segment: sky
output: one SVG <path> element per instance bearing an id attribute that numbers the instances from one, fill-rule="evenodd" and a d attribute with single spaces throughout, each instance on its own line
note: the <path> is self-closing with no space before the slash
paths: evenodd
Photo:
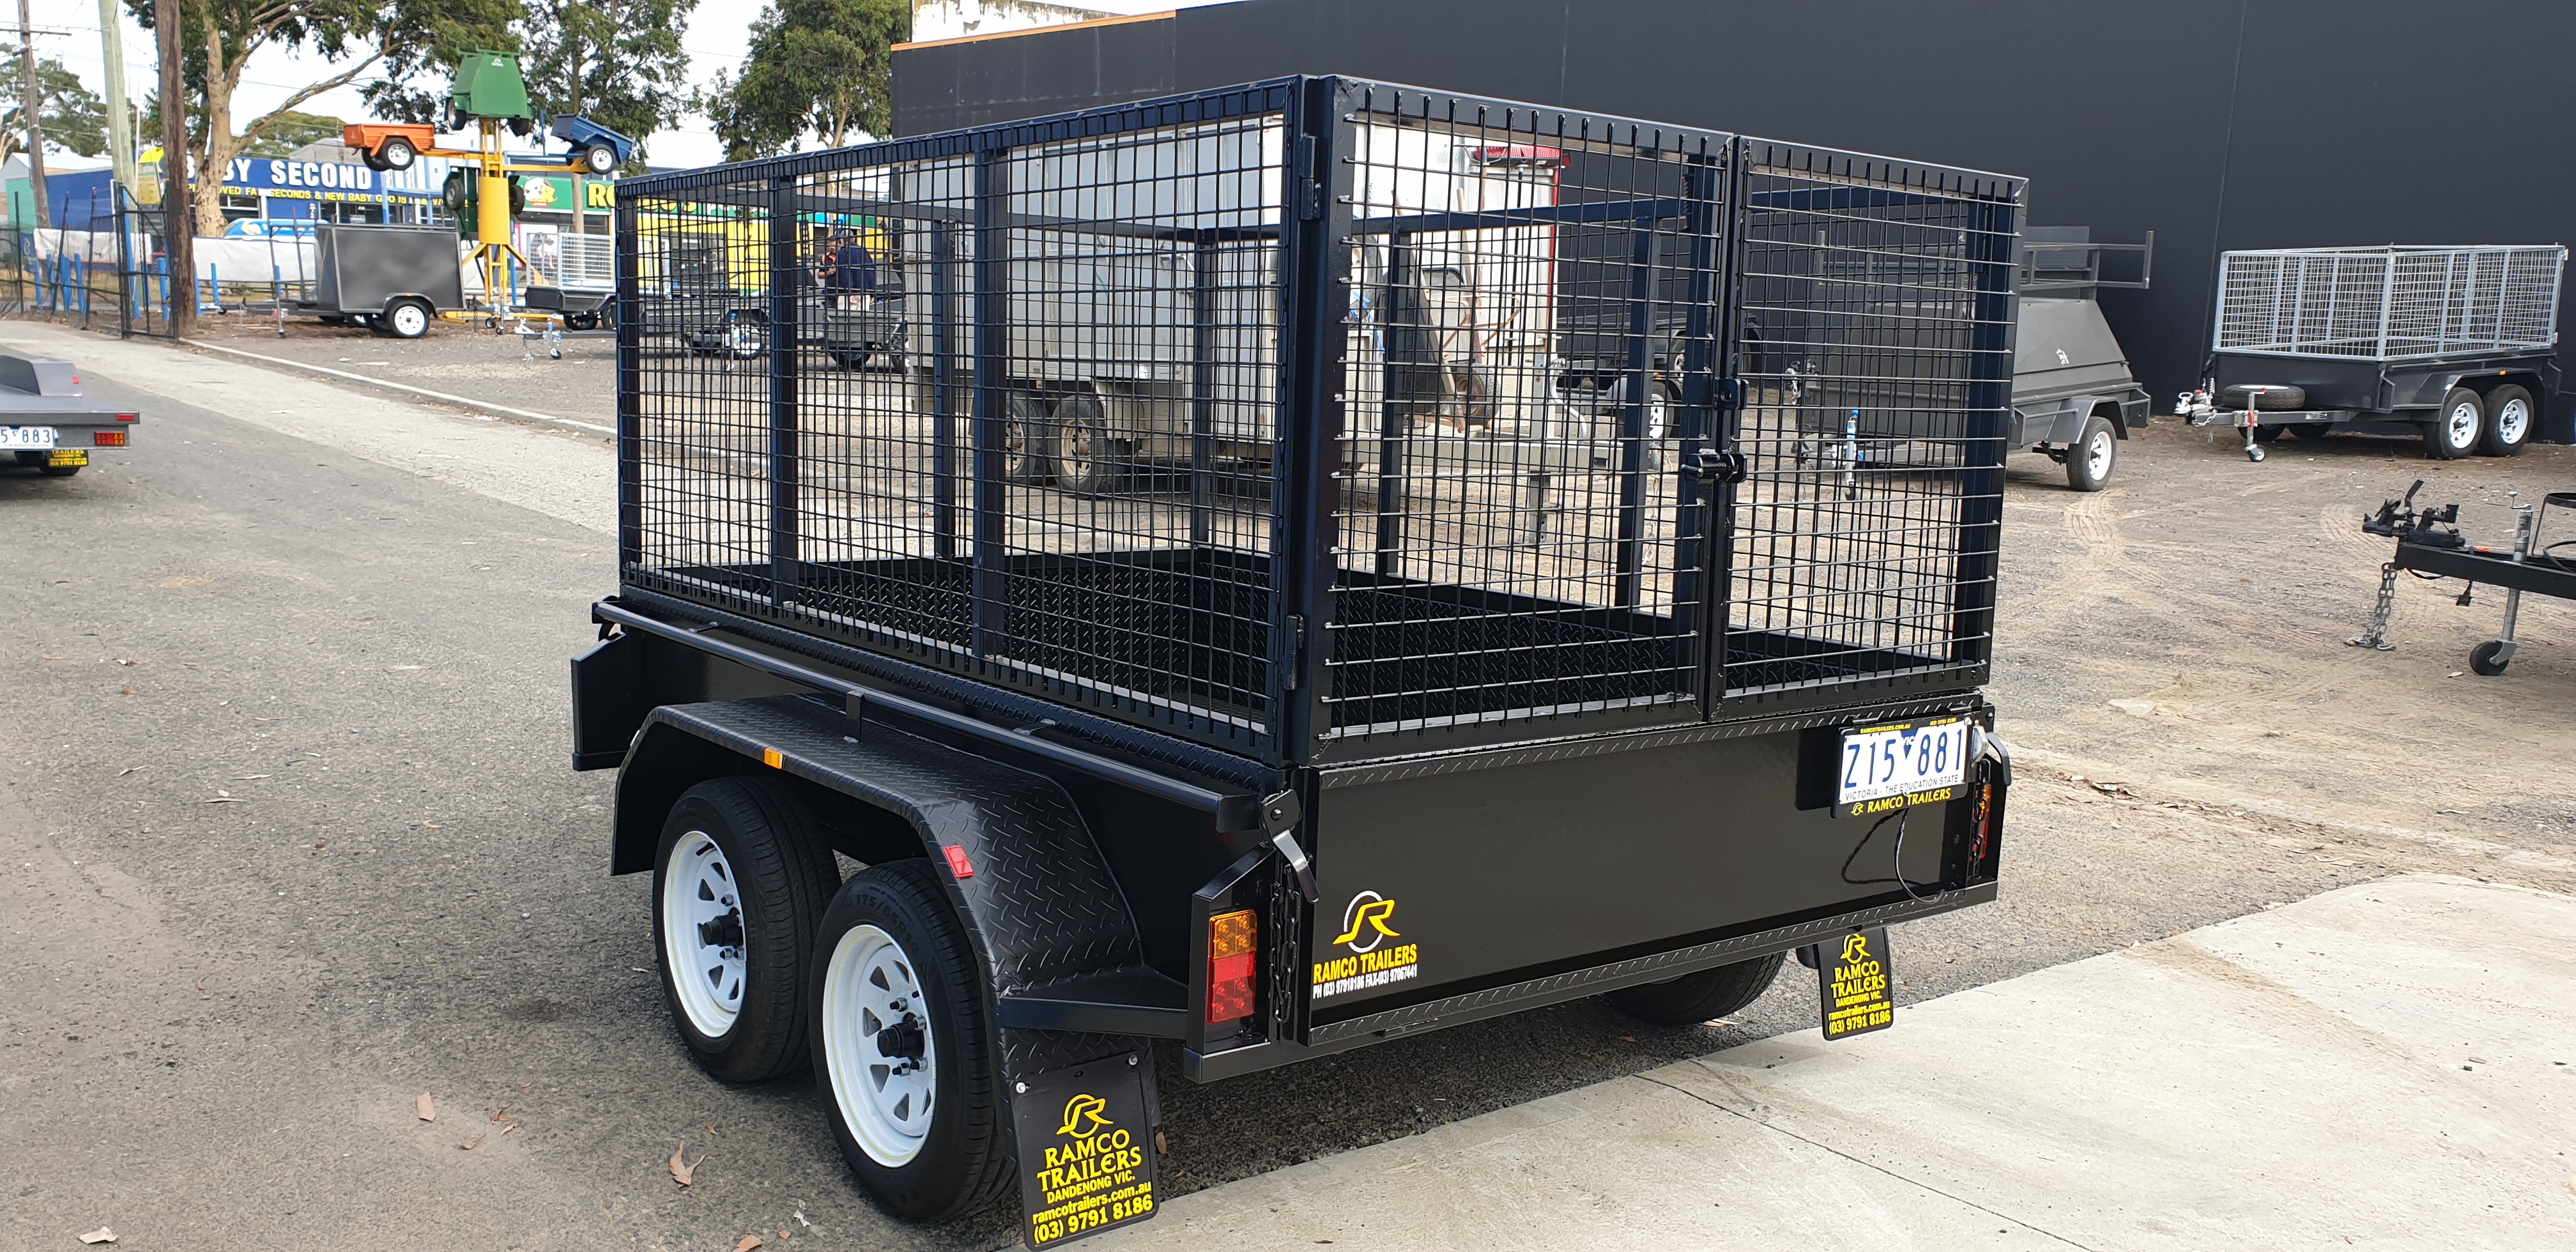
<path id="1" fill-rule="evenodd" d="M 94 90 L 104 94 L 104 63 L 98 0 L 31 0 L 37 55 L 59 60 Z M 682 34 L 692 88 L 705 86 L 719 70 L 738 68 L 746 52 L 750 26 L 765 6 L 765 0 L 701 0 Z M 253 56 L 235 106 L 236 125 L 262 114 L 305 85 L 334 74 L 333 66 L 313 54 L 269 51 Z M 650 162 L 657 168 L 706 164 L 721 160 L 721 147 L 702 118 L 688 117 L 677 128 L 652 135 L 647 143 Z M 127 94 L 138 102 L 146 98 L 157 81 L 157 63 L 152 34 L 134 23 L 118 1 L 115 6 L 122 27 Z M 303 110 L 359 121 L 367 115 L 354 85 L 328 92 L 301 106 Z M 1157 12 L 1215 0 L 1067 0 L 1080 7 L 1120 13 Z"/>

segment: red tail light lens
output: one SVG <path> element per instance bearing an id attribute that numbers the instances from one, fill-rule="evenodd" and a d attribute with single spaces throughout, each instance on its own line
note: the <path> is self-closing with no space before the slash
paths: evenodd
<path id="1" fill-rule="evenodd" d="M 93 440 L 94 446 L 105 447 L 121 447 L 127 445 L 127 433 L 121 430 L 94 432 Z"/>
<path id="2" fill-rule="evenodd" d="M 1212 916 L 1208 940 L 1208 981 L 1207 1022 L 1218 1025 L 1248 1018 L 1253 1013 L 1257 941 L 1256 914 L 1247 908 Z"/>
<path id="3" fill-rule="evenodd" d="M 115 420 L 122 422 L 133 422 L 139 420 L 139 414 L 135 413 L 119 413 L 115 415 Z"/>

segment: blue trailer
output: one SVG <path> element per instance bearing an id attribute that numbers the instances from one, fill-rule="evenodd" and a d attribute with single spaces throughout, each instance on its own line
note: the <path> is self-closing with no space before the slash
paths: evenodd
<path id="1" fill-rule="evenodd" d="M 571 148 L 565 159 L 566 164 L 590 174 L 603 177 L 612 175 L 632 158 L 637 143 L 633 139 L 579 115 L 556 116 L 550 123 L 549 133 L 565 141 Z"/>

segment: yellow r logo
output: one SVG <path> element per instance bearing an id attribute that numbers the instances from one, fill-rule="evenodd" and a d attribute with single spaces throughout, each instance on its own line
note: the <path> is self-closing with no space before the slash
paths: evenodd
<path id="1" fill-rule="evenodd" d="M 1870 959 L 1867 937 L 1862 934 L 1854 933 L 1847 936 L 1843 944 L 1841 961 L 1845 964 L 1854 964 Z"/>
<path id="2" fill-rule="evenodd" d="M 1346 931 L 1331 942 L 1338 945 L 1349 945 L 1355 953 L 1371 951 L 1384 937 L 1401 937 L 1388 923 L 1396 906 L 1396 901 L 1378 897 L 1372 892 L 1364 892 L 1353 900 L 1351 909 L 1346 915 Z M 1357 942 L 1364 934 L 1371 932 L 1365 944 Z"/>
<path id="3" fill-rule="evenodd" d="M 1115 1125 L 1102 1115 L 1107 1103 L 1104 1099 L 1086 1094 L 1074 1096 L 1065 1107 L 1064 1120 L 1058 1132 L 1059 1136 L 1086 1138 L 1099 1132 L 1100 1128 Z"/>

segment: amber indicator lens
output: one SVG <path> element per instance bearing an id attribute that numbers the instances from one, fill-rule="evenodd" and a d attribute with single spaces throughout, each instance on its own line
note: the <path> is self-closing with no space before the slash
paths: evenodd
<path id="1" fill-rule="evenodd" d="M 1213 1025 L 1249 1018 L 1253 1010 L 1257 928 L 1255 911 L 1246 909 L 1215 915 L 1209 921 L 1208 960 L 1209 964 L 1207 1021 Z"/>

